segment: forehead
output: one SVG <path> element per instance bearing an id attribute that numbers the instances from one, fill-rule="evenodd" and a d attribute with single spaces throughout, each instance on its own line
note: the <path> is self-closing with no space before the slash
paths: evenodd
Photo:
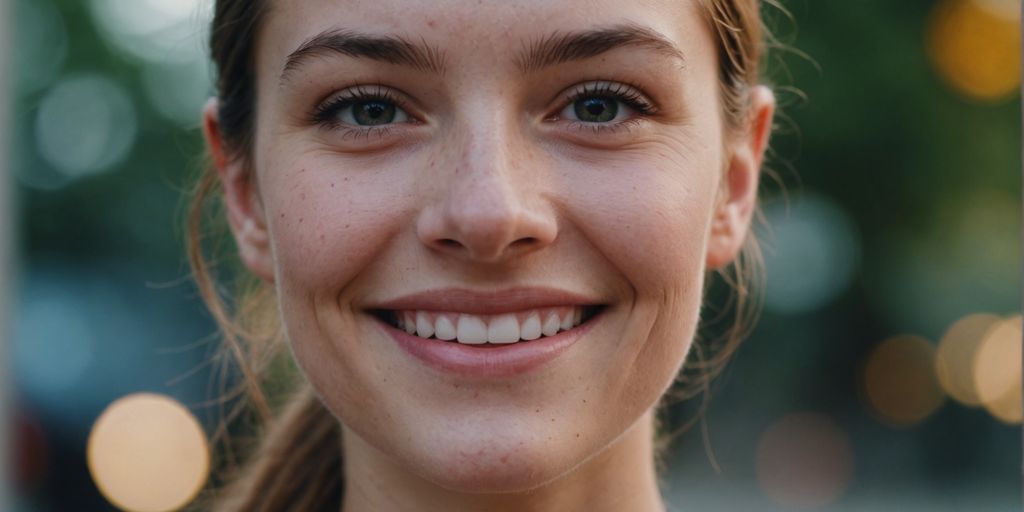
<path id="1" fill-rule="evenodd" d="M 261 30 L 257 48 L 260 71 L 280 71 L 290 53 L 317 34 L 341 28 L 368 33 L 395 34 L 411 41 L 422 42 L 443 52 L 446 59 L 458 61 L 476 56 L 497 65 L 509 62 L 526 47 L 549 35 L 623 24 L 636 25 L 663 35 L 682 49 L 700 49 L 708 44 L 710 35 L 698 0 L 344 0 L 271 0 L 271 8 Z"/>

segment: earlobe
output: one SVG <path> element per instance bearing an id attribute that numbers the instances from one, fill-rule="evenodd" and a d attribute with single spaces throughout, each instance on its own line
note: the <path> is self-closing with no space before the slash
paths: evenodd
<path id="1" fill-rule="evenodd" d="M 705 267 L 710 270 L 722 268 L 730 263 L 737 257 L 749 230 L 752 216 L 756 205 L 760 171 L 770 133 L 775 104 L 774 95 L 766 86 L 758 86 L 752 89 L 750 97 L 750 116 L 747 125 L 731 146 L 717 201 L 711 222 Z"/>
<path id="2" fill-rule="evenodd" d="M 213 165 L 221 182 L 229 225 L 237 245 L 240 258 L 247 268 L 261 278 L 269 282 L 273 282 L 273 261 L 264 212 L 252 174 L 246 165 L 245 159 L 234 156 L 226 146 L 220 130 L 218 114 L 218 104 L 216 98 L 210 98 L 203 110 L 203 125 L 205 137 Z"/>

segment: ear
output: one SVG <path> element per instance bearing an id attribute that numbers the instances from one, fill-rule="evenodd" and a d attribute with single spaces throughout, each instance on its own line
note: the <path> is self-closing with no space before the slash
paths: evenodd
<path id="1" fill-rule="evenodd" d="M 750 93 L 750 114 L 747 126 L 728 144 L 727 163 L 712 218 L 706 257 L 706 265 L 709 270 L 722 268 L 730 263 L 737 257 L 749 230 L 754 209 L 756 204 L 760 170 L 770 133 L 775 106 L 774 94 L 766 86 L 755 86 Z"/>
<path id="2" fill-rule="evenodd" d="M 263 209 L 253 175 L 246 166 L 247 161 L 232 154 L 226 146 L 219 126 L 218 105 L 216 98 L 211 98 L 203 108 L 203 122 L 204 134 L 213 163 L 221 182 L 230 228 L 234 236 L 241 260 L 246 267 L 261 278 L 269 282 L 273 282 L 273 258 L 270 248 L 269 237 Z"/>

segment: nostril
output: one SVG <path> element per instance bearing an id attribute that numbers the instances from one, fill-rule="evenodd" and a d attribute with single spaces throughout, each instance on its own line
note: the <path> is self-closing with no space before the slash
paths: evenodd
<path id="1" fill-rule="evenodd" d="M 535 245 L 538 241 L 538 239 L 534 237 L 526 237 L 514 241 L 512 244 L 514 246 L 528 246 Z"/>
<path id="2" fill-rule="evenodd" d="M 456 248 L 461 247 L 462 244 L 455 240 L 446 238 L 438 240 L 438 244 L 444 247 L 449 248 Z"/>

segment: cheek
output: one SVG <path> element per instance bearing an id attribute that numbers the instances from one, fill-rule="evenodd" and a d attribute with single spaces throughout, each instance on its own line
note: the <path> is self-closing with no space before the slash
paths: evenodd
<path id="1" fill-rule="evenodd" d="M 275 283 L 283 326 L 294 358 L 313 387 L 337 413 L 343 410 L 361 410 L 369 421 L 385 422 L 386 418 L 373 417 L 380 411 L 367 403 L 378 394 L 371 387 L 379 375 L 388 375 L 388 370 L 377 367 L 384 362 L 358 357 L 360 334 L 353 310 L 341 306 L 349 303 L 361 277 L 383 264 L 380 255 L 388 253 L 397 233 L 411 225 L 411 207 L 407 191 L 383 170 L 347 168 L 329 157 L 300 157 L 293 161 L 279 162 L 269 158 L 261 169 L 261 192 L 269 228 L 275 269 Z"/>
<path id="2" fill-rule="evenodd" d="M 719 158 L 715 152 L 685 156 L 681 153 L 647 149 L 642 154 L 618 156 L 599 170 L 591 169 L 591 179 L 578 181 L 572 199 L 577 219 L 573 222 L 580 227 L 584 235 L 628 280 L 641 300 L 694 288 L 693 280 L 702 277 L 709 228 L 719 177 Z"/>
<path id="3" fill-rule="evenodd" d="M 617 158 L 589 171 L 597 174 L 589 180 L 579 180 L 572 204 L 583 237 L 625 278 L 623 296 L 632 297 L 632 303 L 624 305 L 629 309 L 629 320 L 621 337 L 635 342 L 618 344 L 613 359 L 622 362 L 608 387 L 623 393 L 616 400 L 625 406 L 647 404 L 667 388 L 683 363 L 697 327 L 703 288 L 708 231 L 719 181 L 720 155 L 714 151 L 674 151 L 647 148 L 641 153 Z"/>
<path id="4" fill-rule="evenodd" d="M 340 172 L 328 162 L 314 161 L 274 171 L 276 179 L 266 180 L 266 185 L 275 191 L 266 195 L 265 206 L 268 217 L 277 283 L 283 293 L 314 293 L 318 290 L 341 290 L 379 254 L 394 232 L 402 228 L 405 215 L 398 200 L 401 195 L 400 187 L 389 186 L 381 172 L 357 173 Z"/>

